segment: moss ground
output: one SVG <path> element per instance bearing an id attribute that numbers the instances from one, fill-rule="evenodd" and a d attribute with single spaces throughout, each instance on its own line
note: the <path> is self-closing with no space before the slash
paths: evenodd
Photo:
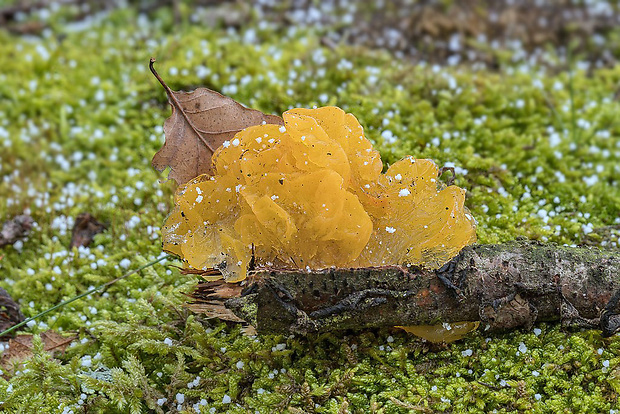
<path id="1" fill-rule="evenodd" d="M 498 51 L 500 70 L 412 64 L 381 51 L 343 45 L 326 49 L 317 30 L 263 24 L 256 18 L 240 31 L 184 21 L 176 26 L 165 8 L 140 17 L 134 9 L 117 9 L 79 23 L 64 22 L 71 9 L 58 8 L 45 18 L 49 27 L 35 37 L 0 31 L 0 219 L 27 212 L 38 222 L 29 239 L 0 251 L 0 282 L 29 316 L 151 261 L 161 254 L 159 229 L 171 205 L 172 186 L 150 167 L 150 160 L 163 141 L 162 125 L 169 112 L 164 93 L 148 71 L 149 56 L 157 57 L 160 72 L 175 90 L 207 85 L 261 111 L 279 114 L 291 107 L 335 104 L 356 115 L 388 164 L 408 154 L 455 166 L 458 185 L 468 190 L 467 204 L 479 222 L 478 237 L 481 243 L 501 242 L 521 236 L 550 242 L 618 248 L 620 216 L 620 146 L 619 103 L 615 94 L 620 78 L 620 67 L 582 70 L 577 55 L 569 70 L 548 71 L 533 65 L 514 64 Z M 79 337 L 64 355 L 53 358 L 35 341 L 34 356 L 15 370 L 5 368 L 0 384 L 0 409 L 4 412 L 72 413 L 179 412 L 382 412 L 614 412 L 620 408 L 620 341 L 594 331 L 566 332 L 554 325 L 537 325 L 533 331 L 488 335 L 480 332 L 450 346 L 430 346 L 396 329 L 309 337 L 244 336 L 238 327 L 192 315 L 183 305 L 196 280 L 180 274 L 170 260 L 147 269 L 41 319 L 26 331 L 78 331 Z M 86 210 L 109 225 L 90 248 L 68 250 L 73 217 Z"/>

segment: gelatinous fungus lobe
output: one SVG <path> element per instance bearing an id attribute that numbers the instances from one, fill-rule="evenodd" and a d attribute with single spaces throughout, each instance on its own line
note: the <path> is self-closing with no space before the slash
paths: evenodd
<path id="1" fill-rule="evenodd" d="M 180 187 L 175 196 L 176 207 L 164 225 L 164 249 L 181 257 L 190 267 L 198 269 L 219 268 L 226 280 L 231 282 L 244 279 L 253 253 L 259 265 L 317 269 L 332 266 L 367 266 L 410 263 L 434 268 L 439 267 L 475 238 L 474 220 L 464 206 L 464 190 L 451 186 L 447 187 L 437 181 L 438 169 L 432 161 L 407 158 L 392 165 L 385 174 L 381 174 L 382 166 L 379 154 L 364 136 L 362 128 L 354 116 L 334 107 L 314 109 L 293 109 L 283 114 L 284 126 L 262 125 L 244 129 L 220 147 L 213 156 L 214 176 L 202 175 Z"/>
<path id="2" fill-rule="evenodd" d="M 438 268 L 455 256 L 464 246 L 475 242 L 475 220 L 464 206 L 465 190 L 455 186 L 446 186 L 438 180 L 438 168 L 432 160 L 407 157 L 392 165 L 378 180 L 376 197 L 385 203 L 366 206 L 373 218 L 374 228 L 372 236 L 357 264 L 363 266 L 398 264 L 412 264 L 434 269 Z"/>

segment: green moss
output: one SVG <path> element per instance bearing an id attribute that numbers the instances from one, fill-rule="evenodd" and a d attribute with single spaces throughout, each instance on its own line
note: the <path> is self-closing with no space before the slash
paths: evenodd
<path id="1" fill-rule="evenodd" d="M 408 154 L 458 166 L 457 184 L 468 190 L 467 204 L 477 219 L 480 243 L 511 240 L 519 236 L 570 244 L 617 245 L 620 210 L 618 102 L 612 96 L 620 77 L 618 68 L 550 74 L 507 66 L 500 73 L 456 67 L 438 70 L 397 60 L 384 53 L 340 46 L 334 52 L 319 45 L 321 33 L 304 29 L 293 31 L 251 23 L 259 44 L 243 41 L 242 35 L 187 23 L 175 28 L 166 10 L 156 11 L 151 24 L 138 24 L 133 9 L 115 10 L 84 32 L 70 32 L 62 22 L 76 10 L 60 8 L 44 38 L 17 37 L 0 30 L 0 132 L 0 218 L 29 210 L 39 225 L 20 250 L 7 246 L 0 255 L 1 284 L 20 304 L 27 317 L 144 264 L 160 254 L 159 228 L 170 208 L 172 187 L 150 168 L 150 159 L 162 143 L 161 126 L 169 113 L 164 94 L 147 70 L 149 56 L 158 57 L 158 68 L 173 89 L 191 89 L 202 84 L 222 91 L 247 105 L 275 114 L 291 107 L 336 104 L 356 115 L 389 164 Z M 602 412 L 618 408 L 620 340 L 601 338 L 598 332 L 565 333 L 556 326 L 540 325 L 540 334 L 516 332 L 484 337 L 481 333 L 446 347 L 432 347 L 398 330 L 323 335 L 307 338 L 273 336 L 247 337 L 236 327 L 190 314 L 183 304 L 196 281 L 167 263 L 143 271 L 45 317 L 29 330 L 78 330 L 81 339 L 55 360 L 38 346 L 19 374 L 0 381 L 0 408 L 5 412 L 164 412 L 177 410 L 177 393 L 184 395 L 183 412 L 192 412 L 194 404 L 204 400 L 203 412 L 272 412 L 285 409 L 332 413 L 347 409 L 353 412 L 405 413 L 412 406 L 451 412 Z M 61 221 L 86 210 L 108 224 L 108 231 L 97 237 L 91 249 L 67 251 L 71 223 Z"/>

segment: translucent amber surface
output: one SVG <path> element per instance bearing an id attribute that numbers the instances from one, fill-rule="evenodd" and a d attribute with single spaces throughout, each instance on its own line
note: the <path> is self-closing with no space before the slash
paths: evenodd
<path id="1" fill-rule="evenodd" d="M 397 326 L 400 328 L 406 331 L 433 343 L 450 343 L 462 339 L 469 333 L 477 329 L 480 323 L 478 320 L 474 322 L 458 322 L 450 324 L 446 323 L 438 325 Z"/>
<path id="2" fill-rule="evenodd" d="M 355 117 L 334 106 L 315 109 L 294 109 L 283 113 L 285 126 L 265 125 L 246 128 L 217 150 L 213 158 L 215 175 L 198 177 L 178 189 L 175 198 L 176 208 L 168 218 L 163 230 L 163 249 L 181 257 L 189 267 L 198 269 L 219 268 L 226 280 L 232 282 L 244 279 L 253 257 L 256 265 L 316 269 L 331 267 L 373 266 L 388 264 L 411 264 L 437 268 L 456 255 L 461 248 L 475 240 L 475 221 L 464 206 L 464 190 L 438 183 L 438 167 L 430 160 L 404 159 L 394 164 L 383 175 L 381 157 L 364 136 L 362 128 Z"/>

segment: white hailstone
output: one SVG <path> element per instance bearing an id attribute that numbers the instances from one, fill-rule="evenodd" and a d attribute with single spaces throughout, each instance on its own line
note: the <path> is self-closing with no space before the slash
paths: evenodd
<path id="1" fill-rule="evenodd" d="M 84 367 L 91 367 L 92 365 L 92 359 L 90 355 L 87 355 L 81 358 L 81 365 Z"/>
<path id="2" fill-rule="evenodd" d="M 392 144 L 392 143 L 396 142 L 397 138 L 396 138 L 391 130 L 384 130 L 381 134 L 382 138 L 388 143 Z"/>
<path id="3" fill-rule="evenodd" d="M 22 240 L 18 240 L 13 244 L 13 248 L 19 252 L 21 252 L 23 248 L 23 244 L 24 245 Z"/>
<path id="4" fill-rule="evenodd" d="M 599 178 L 598 175 L 594 174 L 593 175 L 588 177 L 588 176 L 583 177 L 583 181 L 585 182 L 588 187 L 590 187 L 594 185 L 598 182 Z"/>

